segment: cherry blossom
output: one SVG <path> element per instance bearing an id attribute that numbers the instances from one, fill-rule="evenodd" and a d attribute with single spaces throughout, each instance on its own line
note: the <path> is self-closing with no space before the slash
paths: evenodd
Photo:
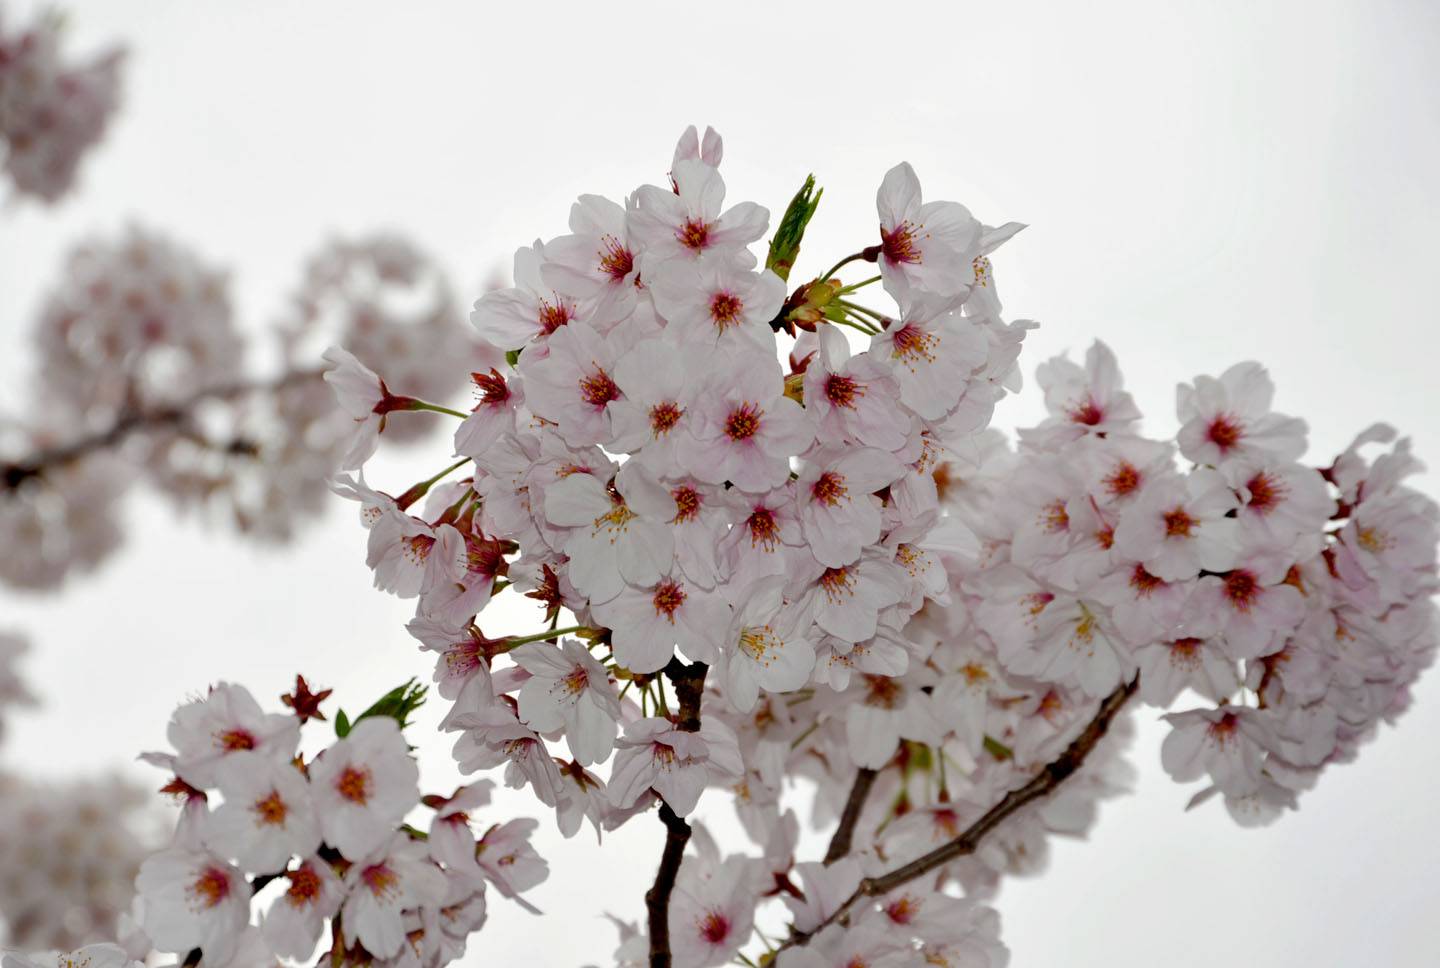
<path id="1" fill-rule="evenodd" d="M 350 859 L 357 859 L 381 847 L 394 827 L 419 800 L 418 769 L 393 718 L 375 717 L 358 721 L 348 735 L 325 750 L 310 767 L 310 782 L 325 841 Z"/>

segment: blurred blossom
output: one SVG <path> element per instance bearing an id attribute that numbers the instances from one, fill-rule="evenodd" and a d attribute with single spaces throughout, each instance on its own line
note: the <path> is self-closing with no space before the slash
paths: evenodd
<path id="1" fill-rule="evenodd" d="M 72 188 L 81 158 L 102 137 L 118 102 L 119 70 L 124 55 L 118 50 L 107 51 L 82 64 L 62 62 L 60 47 L 65 23 L 57 13 L 44 13 L 25 29 L 8 24 L 0 6 L 0 159 L 17 192 L 54 203 Z"/>

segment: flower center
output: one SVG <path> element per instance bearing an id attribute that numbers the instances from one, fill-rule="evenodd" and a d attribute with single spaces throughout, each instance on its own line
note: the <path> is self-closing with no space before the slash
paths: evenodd
<path id="1" fill-rule="evenodd" d="M 599 254 L 599 269 L 614 282 L 622 282 L 634 270 L 634 256 L 615 236 L 607 234 L 601 238 L 602 248 Z"/>
<path id="2" fill-rule="evenodd" d="M 188 892 L 193 899 L 205 908 L 214 908 L 229 896 L 231 888 L 230 880 L 225 871 L 217 867 L 206 867 L 191 885 Z"/>
<path id="3" fill-rule="evenodd" d="M 538 320 L 545 335 L 552 334 L 561 327 L 567 325 L 572 317 L 570 308 L 562 302 L 552 303 L 542 299 L 539 305 Z"/>
<path id="4" fill-rule="evenodd" d="M 852 378 L 838 374 L 831 374 L 826 378 L 825 391 L 826 397 L 833 407 L 856 409 L 856 398 L 864 395 L 864 387 Z"/>
<path id="5" fill-rule="evenodd" d="M 745 403 L 731 411 L 725 422 L 725 434 L 734 441 L 743 441 L 751 438 L 758 432 L 763 411 L 753 404 Z"/>
<path id="6" fill-rule="evenodd" d="M 848 493 L 844 476 L 834 471 L 828 471 L 820 475 L 812 486 L 812 496 L 815 501 L 830 507 L 838 506 Z"/>
<path id="7" fill-rule="evenodd" d="M 895 709 L 899 705 L 903 695 L 901 687 L 896 680 L 890 677 L 883 676 L 865 675 L 867 692 L 865 703 L 871 706 L 886 709 Z"/>
<path id="8" fill-rule="evenodd" d="M 382 862 L 365 868 L 362 872 L 361 879 L 375 897 L 385 899 L 397 893 L 400 879 L 396 872 Z"/>
<path id="9" fill-rule="evenodd" d="M 1357 541 L 1365 550 L 1373 554 L 1378 554 L 1392 547 L 1392 541 L 1387 534 L 1374 528 L 1360 528 L 1357 532 Z"/>
<path id="10" fill-rule="evenodd" d="M 435 542 L 434 536 L 421 534 L 409 538 L 404 541 L 402 547 L 402 555 L 412 566 L 419 567 L 424 565 Z"/>
<path id="11" fill-rule="evenodd" d="M 637 516 L 634 512 L 630 511 L 623 502 L 616 502 L 610 512 L 595 519 L 594 526 L 596 533 L 603 528 L 612 532 L 621 532 L 628 529 L 628 522 Z"/>
<path id="12" fill-rule="evenodd" d="M 1142 477 L 1140 471 L 1127 461 L 1121 461 L 1108 476 L 1103 479 L 1102 484 L 1113 497 L 1121 497 L 1129 495 L 1139 488 L 1142 482 Z"/>
<path id="13" fill-rule="evenodd" d="M 677 233 L 677 237 L 681 244 L 690 249 L 698 251 L 707 246 L 709 225 L 700 220 L 691 218 L 687 220 L 681 227 Z"/>
<path id="14" fill-rule="evenodd" d="M 761 507 L 753 510 L 746 523 L 750 531 L 753 546 L 764 544 L 767 551 L 772 551 L 779 538 L 779 528 L 771 509 Z"/>
<path id="15" fill-rule="evenodd" d="M 1191 537 L 1193 529 L 1197 523 L 1183 508 L 1177 507 L 1165 513 L 1163 517 L 1166 537 Z"/>
<path id="16" fill-rule="evenodd" d="M 1137 563 L 1134 567 L 1129 582 L 1130 587 L 1135 590 L 1137 597 L 1144 598 L 1149 597 L 1154 590 L 1165 585 L 1164 581 L 1148 572 L 1141 564 Z"/>
<path id="17" fill-rule="evenodd" d="M 1245 485 L 1250 497 L 1247 508 L 1264 516 L 1275 509 L 1283 499 L 1285 491 L 1285 484 L 1275 477 L 1262 471 L 1250 479 Z"/>
<path id="18" fill-rule="evenodd" d="M 653 436 L 657 438 L 664 436 L 677 424 L 683 414 L 683 410 L 673 400 L 653 405 L 650 410 L 650 419 Z"/>
<path id="19" fill-rule="evenodd" d="M 764 666 L 768 666 L 774 661 L 774 654 L 779 652 L 783 644 L 770 625 L 748 626 L 742 629 L 739 638 L 739 647 L 754 661 Z"/>
<path id="20" fill-rule="evenodd" d="M 718 945 L 726 939 L 730 930 L 729 922 L 723 915 L 717 912 L 709 912 L 699 923 L 700 936 L 708 943 L 712 945 Z"/>
<path id="21" fill-rule="evenodd" d="M 1217 447 L 1223 454 L 1238 445 L 1243 436 L 1243 428 L 1236 420 L 1228 415 L 1222 414 L 1215 417 L 1207 429 L 1207 439 Z"/>
<path id="22" fill-rule="evenodd" d="M 847 566 L 837 567 L 828 567 L 820 577 L 819 583 L 832 603 L 836 603 L 848 597 L 853 597 L 855 593 L 854 587 L 855 581 Z"/>
<path id="23" fill-rule="evenodd" d="M 723 332 L 729 326 L 737 325 L 740 321 L 740 315 L 743 309 L 743 303 L 739 298 L 727 292 L 718 292 L 711 298 L 710 313 L 717 328 Z"/>
<path id="24" fill-rule="evenodd" d="M 285 895 L 286 901 L 296 908 L 310 904 L 316 901 L 321 891 L 322 882 L 320 877 L 308 863 L 286 874 L 290 882 Z"/>
<path id="25" fill-rule="evenodd" d="M 881 227 L 881 250 L 885 258 L 891 263 L 918 264 L 922 263 L 922 254 L 917 243 L 916 228 L 907 219 L 888 231 Z"/>
<path id="26" fill-rule="evenodd" d="M 885 906 L 885 914 L 896 924 L 910 924 L 919 912 L 919 907 L 911 896 L 905 895 Z"/>
<path id="27" fill-rule="evenodd" d="M 594 373 L 583 377 L 578 382 L 581 398 L 588 404 L 597 408 L 602 408 L 610 402 L 619 398 L 620 394 L 618 387 L 605 370 L 601 369 L 597 365 Z"/>
<path id="28" fill-rule="evenodd" d="M 1207 731 L 1210 738 L 1219 745 L 1223 746 L 1232 740 L 1238 729 L 1238 717 L 1231 713 L 1227 713 L 1209 726 Z"/>
<path id="29" fill-rule="evenodd" d="M 1068 531 L 1069 525 L 1069 520 L 1064 501 L 1056 500 L 1042 509 L 1040 521 L 1044 530 L 1048 533 L 1062 533 Z"/>
<path id="30" fill-rule="evenodd" d="M 479 397 L 480 404 L 485 405 L 495 406 L 505 403 L 510 397 L 510 392 L 504 377 L 493 367 L 488 375 L 472 371 L 471 376 Z"/>
<path id="31" fill-rule="evenodd" d="M 218 746 L 228 752 L 248 750 L 253 750 L 257 745 L 255 737 L 247 730 L 237 728 L 218 733 L 215 738 Z"/>
<path id="32" fill-rule="evenodd" d="M 1200 651 L 1204 641 L 1196 637 L 1185 637 L 1174 641 L 1170 645 L 1170 659 L 1172 664 L 1189 668 L 1193 668 L 1199 665 Z"/>
<path id="33" fill-rule="evenodd" d="M 1084 403 L 1071 408 L 1068 414 L 1071 422 L 1087 426 L 1096 426 L 1104 420 L 1104 412 L 1096 403 L 1093 398 L 1087 397 Z"/>
<path id="34" fill-rule="evenodd" d="M 679 584 L 671 580 L 661 581 L 654 592 L 652 601 L 657 616 L 663 616 L 673 624 L 675 611 L 682 605 L 686 598 L 686 592 Z"/>
<path id="35" fill-rule="evenodd" d="M 570 671 L 559 683 L 562 689 L 569 695 L 580 695 L 588 686 L 588 674 L 582 666 L 576 665 Z"/>
<path id="36" fill-rule="evenodd" d="M 683 523 L 694 519 L 698 514 L 701 504 L 700 494 L 693 488 L 686 486 L 681 486 L 670 492 L 676 505 L 676 512 L 673 523 Z"/>
<path id="37" fill-rule="evenodd" d="M 1227 600 L 1234 609 L 1241 612 L 1247 612 L 1258 597 L 1260 590 L 1259 583 L 1250 571 L 1242 569 L 1237 569 L 1228 573 L 1224 580 L 1224 592 Z"/>
<path id="38" fill-rule="evenodd" d="M 283 825 L 288 813 L 288 808 L 278 792 L 272 790 L 269 795 L 253 803 L 252 809 L 256 816 L 256 822 L 260 825 Z"/>
<path id="39" fill-rule="evenodd" d="M 344 800 L 363 806 L 368 802 L 371 792 L 371 775 L 368 769 L 347 765 L 336 780 L 335 787 L 337 791 Z"/>
<path id="40" fill-rule="evenodd" d="M 913 370 L 920 363 L 934 363 L 936 359 L 935 351 L 939 342 L 939 336 L 926 332 L 912 323 L 908 323 L 896 331 L 892 338 L 893 354 Z"/>

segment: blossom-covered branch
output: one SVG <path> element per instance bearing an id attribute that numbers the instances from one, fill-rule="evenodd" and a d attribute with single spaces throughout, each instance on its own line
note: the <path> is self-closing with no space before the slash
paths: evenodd
<path id="1" fill-rule="evenodd" d="M 1124 699 L 1168 707 L 1189 688 L 1216 705 L 1172 714 L 1163 765 L 1181 781 L 1207 776 L 1238 819 L 1271 819 L 1400 703 L 1435 651 L 1436 506 L 1399 482 L 1416 467 L 1404 444 L 1372 463 L 1359 451 L 1392 435 L 1376 428 L 1328 468 L 1302 465 L 1306 425 L 1271 409 L 1273 388 L 1260 366 L 1246 363 L 1181 388 L 1181 431 L 1173 443 L 1144 438 L 1112 353 L 1097 342 L 1082 366 L 1061 357 L 1038 371 L 1049 416 L 1012 445 L 987 427 L 994 405 L 1019 386 L 1018 354 L 1032 323 L 1005 321 L 990 259 L 1022 226 L 986 226 L 956 202 L 925 201 L 913 169 L 896 165 L 878 190 L 879 238 L 835 247 L 831 270 L 790 287 L 821 194 L 808 179 L 780 221 L 763 269 L 748 247 L 764 235 L 769 213 L 749 201 L 726 208 L 719 136 L 689 129 L 676 147 L 666 184 L 641 186 L 621 204 L 587 194 L 571 209 L 570 234 L 517 251 L 514 285 L 478 299 L 471 322 L 506 355 L 506 367 L 472 374 L 479 399 L 454 432 L 464 477 L 426 472 L 397 498 L 349 475 L 336 488 L 359 503 L 377 588 L 417 602 L 410 632 L 437 657 L 435 674 L 462 771 L 503 767 L 512 786 L 531 788 L 569 837 L 588 819 L 599 835 L 658 804 L 668 841 L 644 927 L 625 925 L 617 961 L 703 968 L 738 957 L 766 903 L 784 903 L 807 957 L 838 965 L 900 956 L 1002 963 L 996 914 L 980 903 L 1006 875 L 1039 869 L 1051 835 L 1084 833 L 1099 801 L 1126 787 Z M 332 351 L 330 378 L 367 432 L 351 463 L 359 465 L 389 434 L 387 378 Z M 796 818 L 781 796 L 798 777 L 814 782 L 816 819 L 838 821 L 826 862 L 795 863 Z M 693 816 L 705 789 L 728 793 L 759 855 L 724 851 Z M 481 630 L 479 613 L 506 591 L 533 599 L 549 632 Z M 663 670 L 690 663 L 713 670 L 694 701 L 670 691 Z M 840 278 L 861 263 L 874 274 Z"/>
<path id="2" fill-rule="evenodd" d="M 845 923 L 857 906 L 869 900 L 887 895 L 906 884 L 938 869 L 958 858 L 974 853 L 982 838 L 1027 804 L 1050 793 L 1082 767 L 1089 754 L 1108 731 L 1112 721 L 1139 686 L 1138 678 L 1122 685 L 1101 701 L 1095 715 L 1061 755 L 1041 769 L 1036 776 L 1023 786 L 1008 792 L 999 802 L 952 840 L 907 863 L 879 875 L 862 879 L 858 887 L 813 929 L 796 932 L 776 949 L 776 956 L 790 948 L 803 945 L 812 937 L 832 924 Z"/>

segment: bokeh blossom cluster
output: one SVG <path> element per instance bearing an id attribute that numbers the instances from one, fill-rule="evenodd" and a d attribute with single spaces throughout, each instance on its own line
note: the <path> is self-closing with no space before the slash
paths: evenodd
<path id="1" fill-rule="evenodd" d="M 352 426 L 321 380 L 319 350 L 338 335 L 370 361 L 385 360 L 407 375 L 419 370 L 431 350 L 480 367 L 499 358 L 465 330 L 457 302 L 434 262 L 407 240 L 387 234 L 327 244 L 307 265 L 301 285 L 274 328 L 269 359 L 247 363 L 258 341 L 235 320 L 227 273 L 157 231 L 132 226 L 116 240 L 97 239 L 77 247 L 40 311 L 35 327 L 37 376 L 29 410 L 0 425 L 0 541 L 13 551 L 0 560 L 0 580 L 20 588 L 53 589 L 71 572 L 93 569 L 123 542 L 118 507 L 129 486 L 142 481 L 167 499 L 264 541 L 286 541 L 326 505 L 328 476 L 346 452 Z M 415 378 L 433 398 L 444 398 L 461 388 L 466 374 L 425 368 L 429 378 Z M 419 435 L 427 427 L 401 419 L 392 427 L 398 437 Z"/>
<path id="2" fill-rule="evenodd" d="M 82 156 L 102 137 L 119 100 L 119 69 L 123 54 L 118 50 L 106 51 L 79 65 L 61 58 L 64 24 L 59 14 L 45 13 L 23 28 L 7 22 L 0 8 L 0 161 L 16 193 L 53 203 L 72 188 Z"/>
<path id="3" fill-rule="evenodd" d="M 0 945 L 27 949 L 72 948 L 89 941 L 115 936 L 119 921 L 131 905 L 134 878 L 145 855 L 159 842 L 145 791 L 118 776 L 74 779 L 39 779 L 0 769 Z M 29 646 L 20 635 L 0 631 L 0 751 L 4 748 L 6 720 L 12 711 L 38 702 L 17 665 Z"/>
<path id="4" fill-rule="evenodd" d="M 983 905 L 1004 875 L 1041 869 L 1050 835 L 1083 835 L 1100 800 L 1124 790 L 1128 699 L 1169 710 L 1163 765 L 1178 781 L 1207 780 L 1195 802 L 1219 795 L 1241 823 L 1268 821 L 1398 712 L 1435 650 L 1437 507 L 1402 481 L 1418 467 L 1404 442 L 1372 460 L 1367 445 L 1393 441 L 1394 431 L 1377 426 L 1331 464 L 1305 464 L 1306 424 L 1273 411 L 1269 375 L 1252 362 L 1180 387 L 1176 439 L 1145 439 L 1111 351 L 1097 342 L 1081 364 L 1060 357 L 1039 368 L 1049 416 L 1012 445 L 987 428 L 995 403 L 1019 386 L 1018 355 L 1030 322 L 1004 320 L 990 256 L 1022 226 L 987 226 L 956 202 L 927 201 L 910 165 L 887 172 L 877 195 L 878 237 L 813 280 L 792 287 L 788 277 L 820 197 L 808 181 L 775 228 L 763 265 L 750 247 L 768 234 L 769 212 L 750 201 L 727 205 L 719 136 L 689 129 L 677 147 L 666 184 L 641 186 L 621 203 L 586 194 L 572 207 L 568 234 L 517 251 L 514 286 L 481 297 L 471 318 L 483 338 L 507 351 L 507 366 L 472 373 L 477 403 L 455 428 L 455 462 L 394 497 L 355 473 L 340 476 L 335 489 L 360 504 L 376 587 L 417 603 L 409 631 L 434 658 L 461 771 L 495 770 L 553 810 L 561 833 L 613 829 L 659 805 L 668 840 L 646 926 L 626 925 L 618 961 L 708 967 L 743 955 L 768 907 L 788 907 L 789 931 L 766 957 L 787 965 L 1005 963 L 996 914 Z M 337 347 L 326 375 L 356 427 L 347 470 L 363 466 L 396 412 L 439 409 Z M 707 788 L 729 792 L 758 854 L 724 852 L 685 820 Z M 824 861 L 796 862 L 797 821 L 786 790 L 798 777 L 813 782 L 812 819 L 838 825 Z M 534 599 L 540 630 L 503 635 L 481 616 L 504 591 Z"/>

